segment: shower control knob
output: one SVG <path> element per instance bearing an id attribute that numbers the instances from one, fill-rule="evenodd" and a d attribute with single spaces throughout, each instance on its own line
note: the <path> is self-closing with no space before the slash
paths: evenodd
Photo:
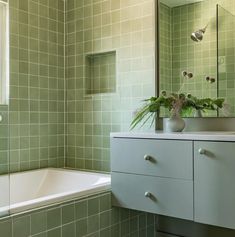
<path id="1" fill-rule="evenodd" d="M 182 71 L 182 76 L 186 78 L 186 79 L 190 79 L 194 77 L 192 76 L 194 76 L 192 72 Z"/>
<path id="2" fill-rule="evenodd" d="M 186 71 L 182 71 L 182 74 L 184 77 L 187 76 L 188 73 Z"/>
<path id="3" fill-rule="evenodd" d="M 199 148 L 198 152 L 200 153 L 198 154 L 205 155 L 206 154 L 206 150 L 201 148 Z"/>
<path id="4" fill-rule="evenodd" d="M 144 196 L 145 194 L 145 197 L 149 198 L 153 195 L 149 192 L 145 192 Z"/>
<path id="5" fill-rule="evenodd" d="M 210 78 L 210 83 L 214 83 L 216 81 L 215 78 Z"/>
<path id="6" fill-rule="evenodd" d="M 188 79 L 194 78 L 193 77 L 193 73 L 189 72 L 187 75 Z"/>
<path id="7" fill-rule="evenodd" d="M 149 161 L 151 160 L 151 156 L 147 155 L 144 155 L 144 160 Z"/>

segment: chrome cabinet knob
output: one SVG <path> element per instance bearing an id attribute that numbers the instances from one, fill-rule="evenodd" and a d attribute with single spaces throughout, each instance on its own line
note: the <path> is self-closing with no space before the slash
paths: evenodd
<path id="1" fill-rule="evenodd" d="M 204 155 L 202 154 L 206 154 L 206 150 L 201 148 L 199 148 L 198 152 L 200 153 L 198 154 Z"/>
<path id="2" fill-rule="evenodd" d="M 145 194 L 145 197 L 150 198 L 151 197 L 151 193 L 149 192 L 145 192 L 144 196 Z"/>
<path id="3" fill-rule="evenodd" d="M 144 160 L 149 161 L 151 160 L 151 156 L 147 155 L 145 155 L 144 158 Z"/>

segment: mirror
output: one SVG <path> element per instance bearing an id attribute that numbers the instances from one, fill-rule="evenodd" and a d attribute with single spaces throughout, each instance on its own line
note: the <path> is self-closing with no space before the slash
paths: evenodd
<path id="1" fill-rule="evenodd" d="M 234 9 L 235 3 L 233 0 L 223 0 L 219 1 L 211 0 L 158 0 L 158 29 L 159 51 L 158 55 L 159 65 L 158 76 L 159 80 L 158 91 L 159 95 L 163 90 L 169 93 L 178 93 L 180 92 L 189 93 L 199 98 L 204 98 L 208 97 L 213 98 L 223 97 L 229 106 L 228 111 L 219 112 L 215 111 L 203 113 L 203 117 L 229 116 L 235 116 L 235 92 L 234 75 L 235 71 L 234 67 L 235 41 L 234 28 L 235 18 L 232 13 L 226 9 Z M 161 111 L 161 117 L 168 116 L 167 111 Z M 194 114 L 189 115 L 194 117 Z"/>

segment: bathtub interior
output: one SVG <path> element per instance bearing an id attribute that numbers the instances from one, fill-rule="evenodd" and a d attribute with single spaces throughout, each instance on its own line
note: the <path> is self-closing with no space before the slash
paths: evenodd
<path id="1" fill-rule="evenodd" d="M 0 207 L 0 216 L 10 213 L 15 213 L 55 203 L 69 200 L 70 199 L 83 196 L 104 190 L 110 189 L 110 175 L 97 173 L 78 171 L 63 169 L 45 168 L 47 169 L 43 169 L 10 174 L 10 191 L 5 197 L 1 196 L 2 207 Z M 0 182 L 4 182 L 4 180 L 0 178 Z M 9 178 L 6 174 L 5 178 Z M 5 187 L 9 189 L 8 185 Z"/>
<path id="2" fill-rule="evenodd" d="M 10 202 L 10 195 L 9 182 L 10 180 L 9 175 L 1 175 L 0 178 L 0 188 L 1 186 L 0 195 L 0 217 L 1 217 L 5 216 L 9 214 Z"/>

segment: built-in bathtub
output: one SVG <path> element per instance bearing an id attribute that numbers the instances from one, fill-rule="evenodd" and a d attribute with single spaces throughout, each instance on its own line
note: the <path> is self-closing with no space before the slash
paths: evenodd
<path id="1" fill-rule="evenodd" d="M 23 212 L 29 210 L 67 201 L 69 200 L 81 198 L 90 195 L 109 190 L 111 186 L 110 183 L 110 175 L 106 174 L 78 171 L 74 170 L 51 168 L 43 169 L 10 174 L 10 205 L 6 207 L 2 207 L 0 211 L 5 212 L 8 208 L 11 215 L 19 212 Z"/>

